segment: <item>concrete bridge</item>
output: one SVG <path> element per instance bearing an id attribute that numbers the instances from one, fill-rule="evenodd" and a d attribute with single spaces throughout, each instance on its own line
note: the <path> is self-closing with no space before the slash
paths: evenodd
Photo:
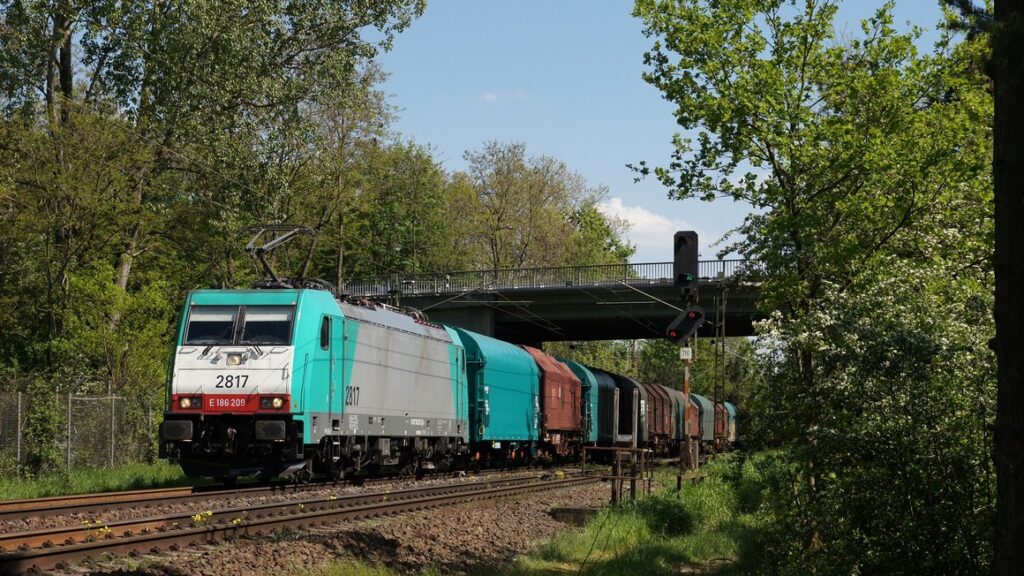
<path id="1" fill-rule="evenodd" d="M 538 344 L 543 342 L 662 338 L 668 325 L 680 312 L 683 305 L 678 287 L 673 284 L 673 262 L 659 263 L 471 271 L 408 275 L 398 274 L 383 278 L 350 282 L 340 288 L 344 293 L 422 310 L 431 320 L 449 323 L 515 343 Z M 724 323 L 726 336 L 752 336 L 752 322 L 761 316 L 755 306 L 760 291 L 757 269 L 744 260 L 708 260 L 699 262 L 699 303 L 705 310 L 707 320 L 699 332 L 702 336 L 713 336 L 717 307 L 724 303 Z"/>

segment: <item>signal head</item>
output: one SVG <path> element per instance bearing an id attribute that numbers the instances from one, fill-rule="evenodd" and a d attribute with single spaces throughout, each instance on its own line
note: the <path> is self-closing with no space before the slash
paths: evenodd
<path id="1" fill-rule="evenodd" d="M 666 337 L 671 341 L 679 345 L 683 345 L 693 336 L 704 321 L 704 312 L 699 306 L 690 306 L 685 311 L 672 321 L 666 329 Z"/>

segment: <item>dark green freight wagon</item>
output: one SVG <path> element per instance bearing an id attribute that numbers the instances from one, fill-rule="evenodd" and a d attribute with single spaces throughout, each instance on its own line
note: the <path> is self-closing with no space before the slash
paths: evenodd
<path id="1" fill-rule="evenodd" d="M 584 442 L 588 444 L 596 444 L 598 440 L 598 413 L 599 407 L 598 400 L 599 388 L 597 379 L 592 371 L 580 364 L 570 360 L 560 358 L 558 359 L 568 366 L 581 382 L 581 386 L 583 399 L 581 416 L 584 427 Z"/>

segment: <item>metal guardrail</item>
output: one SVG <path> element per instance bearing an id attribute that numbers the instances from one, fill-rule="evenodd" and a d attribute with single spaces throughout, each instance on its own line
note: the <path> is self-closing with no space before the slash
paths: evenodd
<path id="1" fill-rule="evenodd" d="M 488 291 L 580 286 L 584 287 L 610 285 L 622 282 L 638 285 L 669 284 L 673 283 L 673 262 L 652 263 L 487 270 L 411 274 L 393 274 L 383 278 L 353 280 L 338 289 L 353 296 L 368 297 L 386 296 L 398 293 L 405 295 L 432 295 L 455 294 L 470 291 Z M 698 262 L 700 281 L 716 281 L 732 278 L 752 270 L 747 260 L 706 260 Z"/>

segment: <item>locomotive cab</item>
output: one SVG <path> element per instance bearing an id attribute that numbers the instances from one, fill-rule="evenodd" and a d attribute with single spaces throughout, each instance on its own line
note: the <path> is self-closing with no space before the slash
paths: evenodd
<path id="1" fill-rule="evenodd" d="M 301 292 L 292 290 L 275 291 L 196 291 L 189 294 L 179 327 L 169 380 L 165 418 L 160 428 L 160 455 L 179 461 L 187 475 L 232 478 L 249 475 L 273 476 L 281 473 L 303 457 L 304 422 L 295 418 L 293 378 L 298 322 L 301 312 Z"/>

